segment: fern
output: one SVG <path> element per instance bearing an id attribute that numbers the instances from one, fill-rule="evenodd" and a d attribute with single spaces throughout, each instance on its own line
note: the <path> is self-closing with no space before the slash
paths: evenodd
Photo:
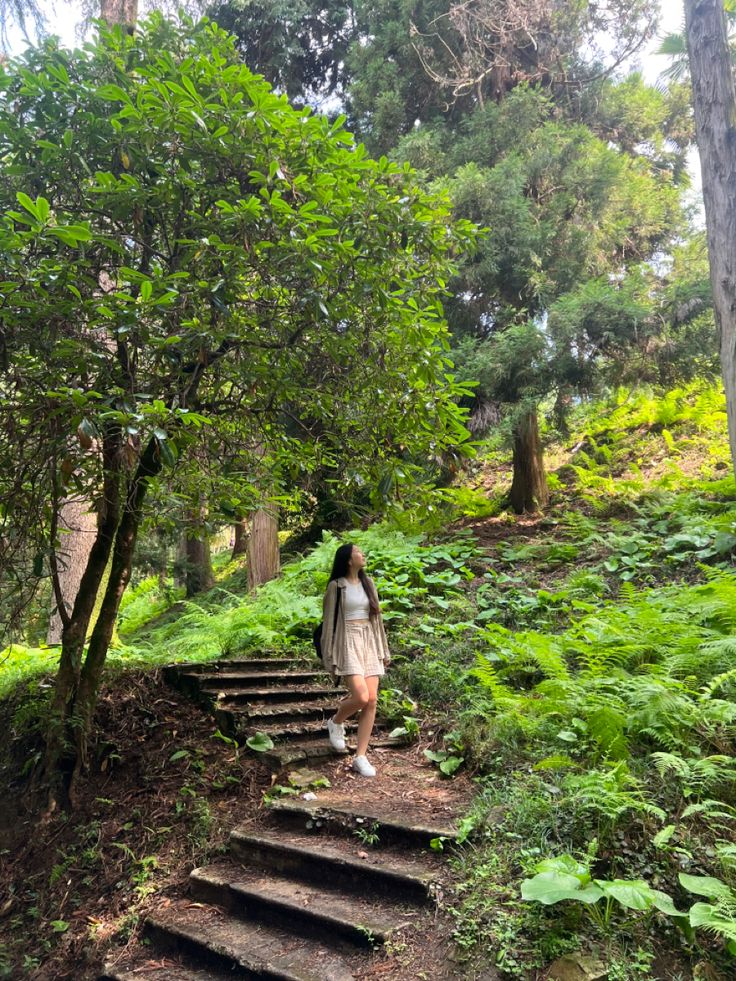
<path id="1" fill-rule="evenodd" d="M 726 755 L 713 755 L 701 758 L 685 758 L 669 753 L 657 752 L 651 755 L 656 767 L 661 776 L 672 774 L 682 786 L 683 797 L 688 798 L 692 797 L 699 799 L 725 786 L 731 785 L 736 777 L 736 760 Z"/>

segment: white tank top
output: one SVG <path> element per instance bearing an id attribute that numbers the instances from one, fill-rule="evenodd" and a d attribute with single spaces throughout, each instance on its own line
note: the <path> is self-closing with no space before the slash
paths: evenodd
<path id="1" fill-rule="evenodd" d="M 369 619 L 370 609 L 369 601 L 362 584 L 354 585 L 347 583 L 343 594 L 344 610 L 346 620 Z"/>

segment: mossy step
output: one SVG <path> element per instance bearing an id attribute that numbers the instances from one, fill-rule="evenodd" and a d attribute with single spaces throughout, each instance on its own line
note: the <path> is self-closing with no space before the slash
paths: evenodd
<path id="1" fill-rule="evenodd" d="M 229 845 L 231 853 L 251 865 L 321 884 L 326 882 L 366 894 L 390 895 L 421 904 L 431 901 L 433 884 L 439 877 L 434 855 L 411 856 L 392 854 L 386 855 L 375 849 L 366 848 L 358 842 L 332 842 L 305 836 L 285 837 L 282 832 L 266 831 L 257 833 L 236 829 L 230 834 Z"/>
<path id="2" fill-rule="evenodd" d="M 323 682 L 326 676 L 322 671 L 300 669 L 291 671 L 267 671 L 261 670 L 250 672 L 223 671 L 218 673 L 205 673 L 194 676 L 201 689 L 208 689 L 225 690 L 229 688 L 237 688 L 244 690 L 250 685 L 257 687 L 271 687 L 275 685 L 304 684 Z M 188 678 L 187 672 L 182 672 L 181 678 Z"/>
<path id="3" fill-rule="evenodd" d="M 257 688 L 251 687 L 229 688 L 223 693 L 217 685 L 203 686 L 202 690 L 206 691 L 215 697 L 219 694 L 225 695 L 224 699 L 220 698 L 218 704 L 226 708 L 240 706 L 246 704 L 250 705 L 269 704 L 276 702 L 298 702 L 318 699 L 333 700 L 337 701 L 343 694 L 335 688 L 306 684 L 302 685 L 276 686 L 271 688 Z"/>
<path id="4" fill-rule="evenodd" d="M 314 826 L 318 820 L 323 828 L 351 833 L 357 828 L 375 828 L 375 832 L 382 841 L 406 841 L 421 847 L 428 847 L 433 839 L 441 838 L 453 843 L 457 836 L 457 829 L 450 825 L 435 823 L 429 818 L 420 817 L 408 811 L 402 816 L 400 805 L 384 810 L 378 806 L 368 809 L 358 806 L 342 805 L 318 801 L 310 802 L 299 800 L 274 800 L 269 803 L 269 811 L 277 818 L 301 827 Z"/>
<path id="5" fill-rule="evenodd" d="M 265 763 L 274 769 L 281 769 L 298 762 L 313 762 L 340 755 L 347 755 L 347 751 L 339 753 L 333 749 L 326 736 L 324 727 L 311 734 L 312 738 L 290 738 L 286 742 L 263 754 L 263 759 Z M 371 748 L 401 748 L 404 744 L 400 740 L 374 733 L 371 742 Z M 355 731 L 357 726 L 348 722 L 345 727 L 349 734 Z M 355 749 L 348 738 L 348 751 Z"/>
<path id="6" fill-rule="evenodd" d="M 188 904 L 149 916 L 145 922 L 146 933 L 157 946 L 185 952 L 204 964 L 228 970 L 231 978 L 264 978 L 282 981 L 353 981 L 355 975 L 346 961 L 317 941 L 294 936 L 289 932 L 243 920 L 206 907 L 193 908 Z"/>
<path id="7" fill-rule="evenodd" d="M 298 721 L 306 719 L 324 719 L 327 715 L 331 716 L 335 713 L 336 705 L 324 700 L 306 701 L 299 703 L 273 703 L 266 705 L 247 705 L 247 712 L 250 719 L 256 724 L 261 720 L 273 722 L 278 721 Z"/>
<path id="8" fill-rule="evenodd" d="M 216 718 L 219 722 L 221 716 L 228 715 L 232 717 L 231 723 L 235 732 L 241 735 L 252 735 L 258 732 L 266 734 L 275 742 L 296 738 L 307 739 L 311 736 L 318 739 L 327 739 L 326 723 L 325 719 L 297 719 L 293 721 L 283 721 L 271 722 L 261 718 L 251 718 L 246 710 L 239 709 L 223 710 L 218 708 L 215 713 Z M 357 723 L 349 720 L 345 724 L 346 732 L 357 730 Z"/>
<path id="9" fill-rule="evenodd" d="M 222 906 L 239 917 L 268 923 L 309 937 L 340 938 L 357 946 L 370 947 L 384 943 L 401 918 L 401 914 L 393 904 L 281 876 L 258 869 L 248 869 L 234 861 L 223 861 L 192 871 L 189 882 L 191 894 L 197 900 Z M 332 883 L 327 876 L 322 882 Z"/>
<path id="10" fill-rule="evenodd" d="M 233 657 L 195 663 L 176 663 L 165 666 L 164 671 L 176 671 L 191 674 L 207 674 L 232 671 L 275 670 L 287 670 L 301 668 L 310 669 L 319 664 L 316 659 L 274 657 L 270 658 L 241 658 Z"/>

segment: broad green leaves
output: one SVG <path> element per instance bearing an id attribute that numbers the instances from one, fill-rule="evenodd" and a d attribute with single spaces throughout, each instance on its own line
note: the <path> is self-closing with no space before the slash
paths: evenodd
<path id="1" fill-rule="evenodd" d="M 568 854 L 544 860 L 535 866 L 537 874 L 521 883 L 521 894 L 523 899 L 548 905 L 567 900 L 581 902 L 589 906 L 604 898 L 609 901 L 606 915 L 610 915 L 610 901 L 614 901 L 626 909 L 645 912 L 656 909 L 670 916 L 682 916 L 668 895 L 651 887 L 644 880 L 609 880 L 593 879 L 588 868 Z"/>

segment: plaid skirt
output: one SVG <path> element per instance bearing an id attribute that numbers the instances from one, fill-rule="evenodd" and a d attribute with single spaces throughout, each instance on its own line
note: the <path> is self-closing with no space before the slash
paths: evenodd
<path id="1" fill-rule="evenodd" d="M 359 675 L 364 677 L 377 676 L 383 676 L 385 672 L 382 659 L 379 654 L 370 621 L 356 621 L 346 620 L 345 625 L 346 649 L 343 657 L 337 665 L 337 672 L 340 676 Z"/>

